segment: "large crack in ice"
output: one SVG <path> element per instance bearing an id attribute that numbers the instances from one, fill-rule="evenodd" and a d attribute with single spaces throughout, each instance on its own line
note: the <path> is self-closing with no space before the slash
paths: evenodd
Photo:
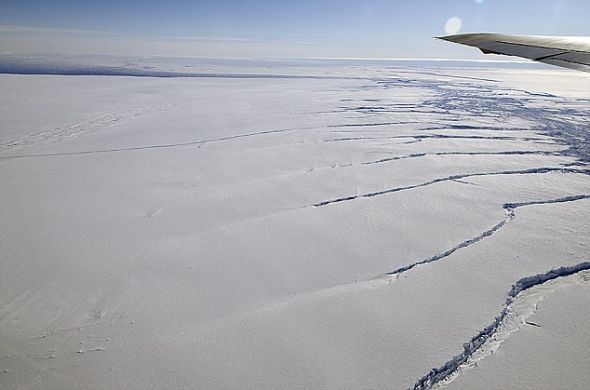
<path id="1" fill-rule="evenodd" d="M 369 123 L 347 124 L 340 124 L 327 126 L 330 128 L 339 128 L 360 127 L 372 127 L 391 126 L 395 126 L 413 124 L 423 124 L 423 122 L 415 121 L 398 121 L 394 122 L 381 122 Z M 342 130 L 337 132 L 343 132 Z"/>
<path id="2" fill-rule="evenodd" d="M 524 155 L 533 155 L 554 156 L 558 157 L 564 155 L 559 151 L 551 151 L 529 150 L 516 150 L 512 151 L 499 151 L 465 152 L 460 152 L 456 151 L 452 152 L 417 153 L 385 158 L 361 163 L 361 165 L 370 165 L 383 163 L 405 159 L 426 157 L 427 156 L 474 156 L 497 155 L 509 155 L 513 156 Z"/>
<path id="3" fill-rule="evenodd" d="M 435 179 L 423 183 L 400 187 L 397 187 L 379 191 L 327 200 L 313 204 L 314 207 L 322 207 L 334 204 L 365 198 L 370 198 L 397 192 L 404 191 L 448 181 L 452 181 L 472 177 L 488 176 L 507 175 L 542 174 L 553 172 L 570 173 L 590 174 L 590 169 L 578 168 L 550 167 L 541 167 L 539 168 L 532 168 L 520 170 L 509 170 L 493 172 L 470 173 L 458 174 Z"/>
<path id="4" fill-rule="evenodd" d="M 420 265 L 431 263 L 441 260 L 451 255 L 457 251 L 472 245 L 492 235 L 506 225 L 509 221 L 515 217 L 514 208 L 505 208 L 506 215 L 504 219 L 489 229 L 477 236 L 465 241 L 454 247 L 427 259 L 406 265 L 388 273 L 382 276 L 398 276 Z"/>
<path id="5" fill-rule="evenodd" d="M 569 145 L 569 149 L 564 151 L 563 155 L 575 157 L 584 162 L 590 161 L 590 134 L 587 130 L 589 125 L 590 110 L 584 99 L 573 100 L 560 98 L 560 105 L 548 104 L 541 106 L 528 103 L 536 103 L 540 101 L 554 101 L 556 97 L 551 95 L 530 93 L 522 90 L 506 88 L 491 90 L 481 85 L 472 85 L 473 90 L 462 88 L 454 90 L 448 88 L 448 83 L 423 83 L 425 87 L 429 88 L 436 94 L 434 98 L 423 102 L 422 106 L 440 109 L 469 117 L 489 117 L 503 120 L 507 117 L 512 118 L 518 118 L 537 125 L 529 129 L 541 134 L 548 135 L 560 143 Z M 529 95 L 528 99 L 513 93 Z"/>
<path id="6" fill-rule="evenodd" d="M 505 217 L 494 226 L 478 235 L 462 242 L 449 249 L 434 255 L 429 258 L 414 262 L 391 271 L 379 274 L 370 279 L 341 284 L 315 291 L 293 297 L 285 301 L 266 306 L 256 311 L 270 311 L 288 307 L 294 304 L 305 303 L 319 299 L 323 299 L 336 296 L 354 291 L 369 290 L 380 288 L 385 283 L 387 284 L 396 279 L 402 274 L 415 268 L 442 260 L 450 256 L 456 252 L 478 243 L 484 239 L 490 237 L 504 227 L 505 225 L 516 217 L 516 209 L 527 206 L 562 203 L 573 202 L 585 199 L 590 199 L 590 194 L 581 194 L 552 199 L 523 202 L 504 203 L 502 207 L 505 211 Z"/>
<path id="7" fill-rule="evenodd" d="M 504 341 L 513 333 L 522 327 L 524 320 L 534 312 L 534 307 L 536 302 L 519 302 L 527 299 L 526 292 L 531 289 L 548 283 L 556 279 L 565 278 L 590 270 L 590 262 L 584 262 L 573 266 L 556 268 L 545 273 L 523 278 L 517 281 L 508 293 L 503 309 L 493 322 L 473 337 L 463 345 L 463 352 L 453 358 L 438 368 L 434 368 L 426 375 L 418 380 L 411 389 L 415 390 L 436 389 L 444 387 L 451 382 L 462 372 L 470 367 L 476 362 L 490 355 Z M 519 303 L 524 307 L 515 309 Z M 586 278 L 581 278 L 579 282 L 583 282 Z"/>
<path id="8" fill-rule="evenodd" d="M 408 138 L 417 140 L 430 139 L 461 139 L 484 140 L 501 140 L 516 141 L 514 140 L 523 141 L 547 141 L 547 138 L 531 137 L 521 137 L 499 136 L 464 135 L 429 134 L 427 135 L 398 135 L 394 136 L 372 137 L 359 136 L 357 137 L 344 137 L 325 140 L 323 142 L 335 142 L 358 141 L 387 140 L 385 139 L 408 139 Z"/>
<path id="9" fill-rule="evenodd" d="M 464 88 L 454 90 L 452 83 L 439 81 L 431 82 L 416 81 L 409 87 L 417 85 L 431 89 L 435 94 L 434 98 L 426 101 L 416 107 L 434 108 L 449 116 L 456 115 L 463 117 L 491 118 L 499 121 L 509 117 L 518 118 L 536 125 L 528 130 L 550 136 L 559 144 L 567 144 L 569 148 L 561 151 L 537 152 L 514 152 L 515 155 L 535 154 L 553 156 L 572 156 L 577 158 L 577 164 L 587 164 L 590 160 L 590 136 L 587 130 L 590 110 L 580 105 L 574 107 L 575 101 L 561 100 L 564 104 L 541 107 L 528 104 L 543 99 L 554 99 L 558 96 L 511 89 L 490 89 L 480 85 L 471 85 L 472 90 Z M 440 388 L 451 382 L 461 371 L 469 368 L 471 364 L 486 357 L 524 323 L 524 318 L 535 310 L 527 294 L 532 289 L 543 288 L 553 283 L 568 283 L 567 279 L 590 270 L 590 261 L 570 267 L 563 267 L 551 270 L 546 273 L 520 279 L 512 287 L 501 312 L 492 323 L 464 344 L 462 353 L 454 357 L 439 368 L 433 369 L 413 385 L 414 390 Z M 516 209 L 527 206 L 568 202 L 590 198 L 588 194 L 550 200 L 509 203 L 503 205 L 506 215 L 503 220 L 481 234 L 431 258 L 410 264 L 376 278 L 381 279 L 388 276 L 397 276 L 418 266 L 442 260 L 457 251 L 474 244 L 492 235 L 506 225 L 515 215 Z M 329 200 L 313 205 L 318 207 L 363 198 L 367 198 L 420 187 L 451 180 L 459 180 L 469 177 L 508 174 L 544 173 L 556 171 L 589 174 L 585 169 L 571 171 L 558 168 L 536 168 L 519 171 L 510 171 L 476 174 L 461 174 L 433 180 L 420 184 Z M 463 153 L 414 153 L 362 163 L 368 165 L 409 158 L 424 157 L 428 155 L 459 155 Z M 391 107 L 367 107 L 363 106 L 351 109 L 362 114 L 388 113 Z M 400 87 L 402 83 L 398 80 L 377 82 L 381 88 Z M 356 141 L 370 139 L 397 138 L 391 137 L 353 137 L 337 139 L 332 141 Z M 510 96 L 513 92 L 523 93 L 535 99 L 526 99 L 521 96 Z M 443 128 L 432 128 L 432 130 L 446 130 Z M 354 124 L 356 128 L 362 124 Z"/>
<path id="10" fill-rule="evenodd" d="M 201 146 L 209 143 L 213 143 L 260 136 L 267 135 L 300 131 L 315 130 L 323 128 L 321 127 L 314 127 L 289 128 L 281 129 L 274 129 L 235 135 L 231 136 L 207 139 L 201 139 L 184 142 L 160 144 L 106 149 L 79 151 L 68 152 L 46 153 L 32 154 L 14 155 L 0 156 L 0 160 L 5 159 L 44 157 L 52 157 L 97 154 L 123 152 L 157 149 L 164 149 L 180 147 L 195 146 Z"/>
<path id="11" fill-rule="evenodd" d="M 587 99 L 569 99 L 545 93 L 536 93 L 514 88 L 501 87 L 496 83 L 492 86 L 479 82 L 465 82 L 448 74 L 449 80 L 437 79 L 433 80 L 403 79 L 395 78 L 376 80 L 374 89 L 409 88 L 420 88 L 431 91 L 432 97 L 414 105 L 416 109 L 425 109 L 446 116 L 448 121 L 475 117 L 479 121 L 485 118 L 504 124 L 504 126 L 493 130 L 510 131 L 512 127 L 506 126 L 508 120 L 518 119 L 535 125 L 527 130 L 550 136 L 559 143 L 566 144 L 570 147 L 562 152 L 564 156 L 572 156 L 583 162 L 590 163 L 590 134 L 587 130 L 589 125 L 590 111 Z M 375 114 L 372 112 L 366 112 L 365 106 L 355 112 L 366 115 Z M 453 124 L 442 127 L 436 127 L 431 130 L 445 130 L 445 128 L 453 128 Z M 483 126 L 473 126 L 481 130 L 490 126 L 482 123 Z M 467 129 L 472 125 L 458 125 Z M 550 104 L 538 105 L 539 102 Z"/>
<path id="12" fill-rule="evenodd" d="M 564 203 L 576 201 L 590 198 L 590 194 L 583 194 L 547 200 L 543 200 L 515 203 L 506 203 L 502 206 L 506 214 L 504 219 L 489 229 L 483 232 L 479 235 L 463 242 L 456 246 L 443 252 L 433 256 L 430 258 L 410 264 L 387 273 L 381 276 L 398 276 L 405 272 L 409 271 L 417 266 L 435 262 L 443 259 L 451 255 L 457 251 L 472 245 L 492 235 L 498 231 L 514 218 L 516 209 L 523 207 L 534 205 L 538 205 Z"/>

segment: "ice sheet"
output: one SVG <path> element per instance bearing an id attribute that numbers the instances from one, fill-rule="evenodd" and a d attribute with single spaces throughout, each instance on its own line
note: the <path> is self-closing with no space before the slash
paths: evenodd
<path id="1" fill-rule="evenodd" d="M 522 278 L 589 261 L 590 188 L 587 139 L 590 79 L 574 76 L 576 83 L 562 84 L 564 71 L 520 71 L 517 79 L 512 70 L 352 67 L 273 69 L 271 73 L 313 76 L 305 78 L 147 77 L 0 75 L 0 352 L 0 388 L 105 388 L 310 389 L 407 388 L 463 351 L 463 345 L 495 319 L 502 309 L 512 285 Z M 587 344 L 571 328 L 558 326 L 562 309 L 549 305 L 530 318 L 545 315 L 552 330 L 536 338 L 530 326 L 513 333 L 498 352 L 480 361 L 482 367 L 464 371 L 449 387 L 486 388 L 514 364 L 521 364 L 518 377 L 506 376 L 523 386 L 535 375 L 534 364 L 523 357 L 532 345 L 551 345 L 562 339 L 578 347 L 574 355 L 586 360 Z M 583 306 L 584 294 L 574 286 L 554 299 L 566 300 L 581 329 L 588 329 L 587 318 L 574 312 Z M 545 368 L 559 363 L 561 353 L 545 350 Z M 258 74 L 269 70 L 240 67 L 236 72 Z M 580 382 L 567 374 L 560 383 L 566 387 Z"/>

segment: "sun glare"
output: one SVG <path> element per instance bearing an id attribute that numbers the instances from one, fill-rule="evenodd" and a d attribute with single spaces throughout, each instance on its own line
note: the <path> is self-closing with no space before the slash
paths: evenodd
<path id="1" fill-rule="evenodd" d="M 450 17 L 452 18 L 448 19 L 445 25 L 445 30 L 447 34 L 455 34 L 459 32 L 461 28 L 462 24 L 462 22 L 460 18 L 456 17 Z"/>

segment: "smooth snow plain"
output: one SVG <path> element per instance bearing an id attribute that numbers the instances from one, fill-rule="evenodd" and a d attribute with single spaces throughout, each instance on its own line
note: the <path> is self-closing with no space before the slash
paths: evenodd
<path id="1" fill-rule="evenodd" d="M 0 74 L 0 387 L 8 389 L 403 389 L 582 388 L 590 382 L 588 291 L 590 287 L 590 149 L 590 78 L 585 74 L 559 70 L 377 65 L 231 66 L 225 63 L 194 69 L 187 66 L 163 67 L 159 72 L 126 76 Z"/>

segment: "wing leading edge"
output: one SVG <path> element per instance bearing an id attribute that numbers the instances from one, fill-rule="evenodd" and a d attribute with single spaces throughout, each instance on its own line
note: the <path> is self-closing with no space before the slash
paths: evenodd
<path id="1" fill-rule="evenodd" d="M 436 37 L 443 40 L 479 48 L 485 54 L 498 54 L 521 57 L 535 61 L 582 71 L 590 72 L 590 37 L 562 37 L 540 36 L 520 36 L 484 33 L 476 34 L 461 34 L 440 37 Z"/>

